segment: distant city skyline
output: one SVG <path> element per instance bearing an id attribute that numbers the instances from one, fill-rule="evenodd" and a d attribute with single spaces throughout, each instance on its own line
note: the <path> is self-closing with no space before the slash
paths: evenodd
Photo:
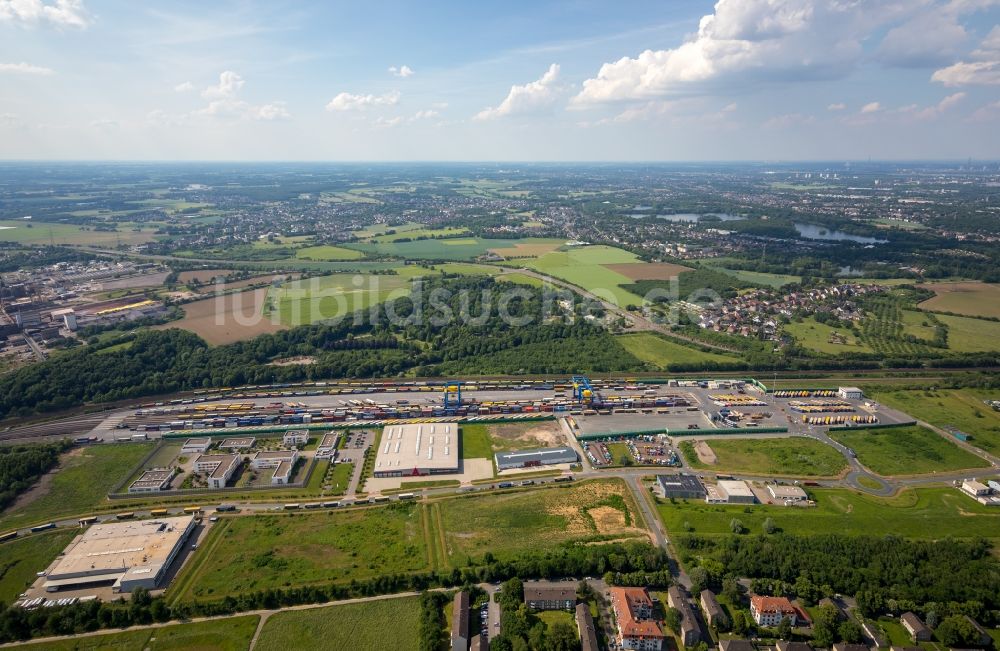
<path id="1" fill-rule="evenodd" d="M 696 0 L 598 2 L 576 1 L 483 3 L 386 1 L 377 3 L 191 2 L 131 3 L 118 0 L 0 0 L 0 159 L 302 161 L 598 161 L 1000 159 L 1000 0 Z"/>

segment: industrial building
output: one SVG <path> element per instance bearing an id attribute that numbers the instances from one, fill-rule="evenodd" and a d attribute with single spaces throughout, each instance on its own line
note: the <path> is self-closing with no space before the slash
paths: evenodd
<path id="1" fill-rule="evenodd" d="M 387 477 L 418 476 L 437 474 L 453 474 L 459 472 L 459 455 L 458 444 L 459 428 L 455 422 L 448 423 L 430 423 L 393 425 L 384 428 L 380 446 L 377 452 L 373 475 L 378 478 Z"/>
<path id="2" fill-rule="evenodd" d="M 340 439 L 340 434 L 337 432 L 329 432 L 324 434 L 315 452 L 315 458 L 319 459 L 326 458 L 331 458 L 336 456 L 336 452 Z"/>
<path id="3" fill-rule="evenodd" d="M 111 584 L 115 592 L 130 592 L 139 587 L 150 589 L 160 587 L 170 565 L 195 527 L 195 519 L 193 515 L 161 519 L 95 524 L 70 544 L 49 572 L 44 585 L 46 591 L 53 592 L 66 588 L 72 589 L 101 584 Z"/>
<path id="4" fill-rule="evenodd" d="M 843 400 L 859 400 L 863 399 L 863 392 L 860 388 L 854 387 L 838 387 L 837 396 Z"/>
<path id="5" fill-rule="evenodd" d="M 289 430 L 285 432 L 282 440 L 284 447 L 294 447 L 300 445 L 304 445 L 308 442 L 309 436 L 309 431 L 303 429 L 301 430 Z"/>
<path id="6" fill-rule="evenodd" d="M 710 503 L 731 504 L 752 504 L 756 503 L 756 497 L 746 482 L 739 480 L 719 480 L 715 486 L 706 486 L 706 502 Z"/>
<path id="7" fill-rule="evenodd" d="M 251 458 L 250 465 L 255 470 L 274 469 L 271 480 L 271 485 L 282 485 L 290 483 L 292 474 L 299 457 L 298 450 L 259 451 Z"/>
<path id="8" fill-rule="evenodd" d="M 775 501 L 782 502 L 797 502 L 806 501 L 808 497 L 807 493 L 799 486 L 791 486 L 772 484 L 767 485 L 768 492 Z"/>
<path id="9" fill-rule="evenodd" d="M 156 492 L 170 489 L 171 481 L 175 474 L 174 469 L 152 469 L 144 472 L 128 488 L 128 493 L 139 493 Z"/>
<path id="10" fill-rule="evenodd" d="M 706 497 L 706 489 L 698 477 L 690 474 L 681 473 L 674 475 L 658 475 L 656 479 L 655 492 L 664 499 L 700 499 Z"/>
<path id="11" fill-rule="evenodd" d="M 233 451 L 250 449 L 254 447 L 256 440 L 254 437 L 241 437 L 237 438 L 226 438 L 218 446 L 220 450 L 231 450 Z"/>
<path id="12" fill-rule="evenodd" d="M 242 463 L 241 456 L 234 454 L 214 454 L 210 455 L 202 455 L 195 459 L 194 466 L 195 471 L 207 475 L 206 480 L 209 488 L 217 489 L 224 488 L 229 480 Z"/>
<path id="13" fill-rule="evenodd" d="M 181 454 L 204 454 L 211 447 L 211 439 L 207 437 L 202 438 L 188 438 L 182 445 L 181 450 Z"/>
<path id="14" fill-rule="evenodd" d="M 579 458 L 575 450 L 569 447 L 560 448 L 541 448 L 517 451 L 501 452 L 495 454 L 496 467 L 498 471 L 558 464 L 578 462 Z"/>

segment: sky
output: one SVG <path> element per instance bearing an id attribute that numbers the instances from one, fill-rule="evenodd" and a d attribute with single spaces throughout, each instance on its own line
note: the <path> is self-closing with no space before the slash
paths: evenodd
<path id="1" fill-rule="evenodd" d="M 732 160 L 1000 159 L 1000 0 L 572 0 L 304 2 L 211 2 L 108 0 L 0 0 L 0 159 L 84 160 L 507 161 L 709 161 Z"/>

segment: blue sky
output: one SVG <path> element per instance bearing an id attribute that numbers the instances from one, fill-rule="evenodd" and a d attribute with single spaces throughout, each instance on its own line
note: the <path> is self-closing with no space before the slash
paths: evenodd
<path id="1" fill-rule="evenodd" d="M 88 0 L 0 0 L 0 159 L 297 160 L 731 160 L 1000 157 L 1000 0 L 718 0 L 507 2 L 127 2 Z"/>

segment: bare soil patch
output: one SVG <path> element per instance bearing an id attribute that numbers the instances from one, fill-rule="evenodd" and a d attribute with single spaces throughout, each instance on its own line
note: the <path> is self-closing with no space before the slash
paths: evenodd
<path id="1" fill-rule="evenodd" d="M 538 447 L 558 447 L 566 444 L 564 432 L 556 421 L 545 421 L 545 422 L 526 424 L 509 423 L 490 425 L 490 435 L 494 440 L 492 446 L 494 450 L 510 449 L 512 447 L 521 447 L 525 448 Z M 498 444 L 497 439 L 503 441 Z"/>
<path id="2" fill-rule="evenodd" d="M 920 284 L 918 287 L 932 291 L 937 295 L 921 303 L 917 306 L 927 310 L 949 312 L 973 316 L 1000 317 L 1000 284 L 990 284 L 977 281 L 970 282 L 949 282 Z"/>
<path id="3" fill-rule="evenodd" d="M 627 263 L 607 264 L 601 265 L 612 271 L 623 275 L 632 280 L 668 280 L 686 271 L 691 271 L 691 268 L 670 263 L 643 263 Z"/>
<path id="4" fill-rule="evenodd" d="M 311 365 L 316 363 L 316 358 L 311 356 L 300 356 L 296 357 L 284 358 L 273 360 L 268 365 L 277 366 Z"/>
<path id="5" fill-rule="evenodd" d="M 698 441 L 694 443 L 694 449 L 698 457 L 700 462 L 709 465 L 715 465 L 718 461 L 717 456 L 706 441 Z"/>
<path id="6" fill-rule="evenodd" d="M 160 272 L 156 273 L 140 275 L 127 278 L 115 279 L 100 282 L 102 290 L 129 289 L 143 287 L 154 287 L 162 285 L 170 272 Z"/>
<path id="7" fill-rule="evenodd" d="M 626 527 L 626 522 L 624 513 L 616 508 L 609 506 L 594 507 L 588 511 L 595 523 L 600 534 L 618 533 Z"/>
<path id="8" fill-rule="evenodd" d="M 184 319 L 156 327 L 156 329 L 179 328 L 191 331 L 198 335 L 211 345 L 225 344 L 252 338 L 261 334 L 277 332 L 287 328 L 263 314 L 263 307 L 268 291 L 267 287 L 226 295 L 203 299 L 183 306 L 185 315 Z"/>

